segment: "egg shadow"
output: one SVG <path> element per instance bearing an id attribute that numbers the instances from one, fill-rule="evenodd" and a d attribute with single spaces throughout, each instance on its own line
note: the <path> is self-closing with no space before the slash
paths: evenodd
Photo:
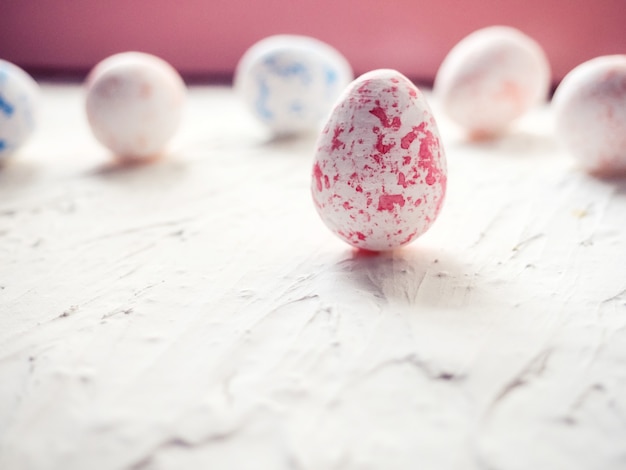
<path id="1" fill-rule="evenodd" d="M 37 179 L 37 175 L 40 173 L 40 169 L 35 162 L 22 158 L 11 156 L 12 157 L 0 160 L 0 194 L 7 195 L 11 193 L 15 193 L 27 190 L 32 182 Z M 4 196 L 2 199 L 6 199 Z"/>
<path id="2" fill-rule="evenodd" d="M 475 150 L 486 155 L 503 155 L 514 158 L 521 157 L 525 158 L 534 157 L 539 157 L 544 158 L 548 155 L 555 155 L 558 151 L 558 145 L 555 139 L 551 135 L 523 130 L 512 130 L 502 135 L 482 138 L 478 139 L 467 136 L 461 137 L 454 141 L 452 146 L 456 146 L 466 150 Z"/>
<path id="3" fill-rule="evenodd" d="M 264 141 L 260 142 L 258 148 L 262 149 L 265 154 L 270 153 L 279 156 L 293 157 L 293 155 L 299 155 L 308 158 L 313 157 L 317 136 L 317 132 L 307 132 L 299 134 L 279 135 L 270 137 Z"/>
<path id="4" fill-rule="evenodd" d="M 455 302 L 463 302 L 471 297 L 475 299 L 477 287 L 471 272 L 467 272 L 462 264 L 448 254 L 423 247 L 407 247 L 387 252 L 373 252 L 362 250 L 351 250 L 346 257 L 335 264 L 332 269 L 336 287 L 350 289 L 372 297 L 379 303 L 384 302 L 414 306 L 423 306 L 447 308 L 453 307 Z M 455 299 L 445 298 L 446 294 L 452 290 L 463 295 L 455 295 Z"/>
<path id="5" fill-rule="evenodd" d="M 188 167 L 178 153 L 168 153 L 148 158 L 138 159 L 119 158 L 115 156 L 88 172 L 88 176 L 96 177 L 108 182 L 132 185 L 133 189 L 140 188 L 165 188 L 176 183 L 186 175 Z"/>
<path id="6" fill-rule="evenodd" d="M 600 173 L 594 173 L 588 174 L 588 177 L 597 180 L 606 185 L 613 187 L 616 195 L 622 197 L 626 196 L 626 170 L 610 174 Z M 584 172 L 582 169 L 579 171 Z"/>
<path id="7" fill-rule="evenodd" d="M 225 134 L 196 138 L 185 143 L 184 150 L 197 159 L 206 159 L 213 158 L 217 155 L 227 155 L 230 161 L 235 161 L 239 159 L 266 159 L 270 158 L 283 159 L 304 158 L 313 158 L 317 133 L 313 132 L 298 134 L 273 136 L 268 131 L 262 130 L 257 132 L 251 132 L 247 134 L 235 134 L 230 131 Z"/>

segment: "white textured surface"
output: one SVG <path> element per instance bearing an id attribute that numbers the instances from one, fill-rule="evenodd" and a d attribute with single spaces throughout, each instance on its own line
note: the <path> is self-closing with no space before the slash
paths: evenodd
<path id="1" fill-rule="evenodd" d="M 0 469 L 178 469 L 182 468 L 301 469 L 623 469 L 626 465 L 626 281 L 625 248 L 626 183 L 595 180 L 578 171 L 553 143 L 549 116 L 538 112 L 521 123 L 516 133 L 495 144 L 463 144 L 448 123 L 440 121 L 449 163 L 449 190 L 442 216 L 424 237 L 396 254 L 362 258 L 328 232 L 314 211 L 309 192 L 313 139 L 270 143 L 228 90 L 191 88 L 190 109 L 169 159 L 145 167 L 108 168 L 106 154 L 92 141 L 82 114 L 81 94 L 75 86 L 44 86 L 42 130 L 0 173 Z"/>

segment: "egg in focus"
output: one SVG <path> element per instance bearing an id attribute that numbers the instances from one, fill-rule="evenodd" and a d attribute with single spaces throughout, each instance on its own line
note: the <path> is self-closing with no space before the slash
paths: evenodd
<path id="1" fill-rule="evenodd" d="M 354 247 L 374 251 L 390 250 L 410 243 L 429 229 L 439 214 L 445 198 L 447 179 L 446 158 L 435 120 L 423 94 L 411 81 L 395 70 L 380 69 L 366 73 L 351 83 L 338 100 L 317 142 L 313 168 L 311 190 L 315 207 L 322 220 L 333 233 Z"/>

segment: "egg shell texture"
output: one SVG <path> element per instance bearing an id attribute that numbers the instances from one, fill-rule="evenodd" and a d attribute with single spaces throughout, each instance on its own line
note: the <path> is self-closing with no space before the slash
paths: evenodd
<path id="1" fill-rule="evenodd" d="M 35 129 L 37 118 L 37 111 L 39 103 L 39 86 L 24 70 L 7 61 L 0 60 L 0 160 L 12 154 L 27 141 Z"/>
<path id="2" fill-rule="evenodd" d="M 337 98 L 353 78 L 352 70 L 346 59 L 334 48 L 323 42 L 311 37 L 294 35 L 276 35 L 264 39 L 255 44 L 244 54 L 237 67 L 235 75 L 235 88 L 254 116 L 276 135 L 286 135 L 319 130 L 323 121 L 328 115 Z"/>
<path id="3" fill-rule="evenodd" d="M 445 197 L 447 178 L 446 159 L 437 127 L 430 109 L 421 91 L 404 76 L 394 70 L 376 70 L 361 76 L 351 84 L 340 98 L 318 140 L 312 175 L 312 192 L 314 203 L 321 218 L 333 232 L 348 243 L 359 248 L 376 251 L 388 250 L 407 244 L 428 230 L 440 212 Z"/>
<path id="4" fill-rule="evenodd" d="M 177 130 L 181 122 L 186 92 L 185 84 L 174 68 L 160 58 L 147 54 L 135 52 L 126 52 L 111 56 L 98 64 L 92 71 L 87 79 L 86 111 L 90 126 L 97 139 L 120 157 L 131 158 L 149 157 L 161 152 Z"/>
<path id="5" fill-rule="evenodd" d="M 626 173 L 626 55 L 615 55 L 595 58 L 576 67 L 564 78 L 556 91 L 553 99 L 556 133 L 557 137 L 568 151 L 576 158 L 584 169 L 590 172 L 608 176 Z"/>

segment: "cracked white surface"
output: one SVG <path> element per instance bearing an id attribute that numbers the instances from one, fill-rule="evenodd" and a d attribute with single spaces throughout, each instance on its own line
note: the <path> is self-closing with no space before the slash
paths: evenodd
<path id="1" fill-rule="evenodd" d="M 624 224 L 626 182 L 596 180 L 580 173 L 552 141 L 550 113 L 538 110 L 500 143 L 465 144 L 447 121 L 439 120 L 448 156 L 450 189 L 442 215 L 430 232 L 409 247 L 389 255 L 359 256 L 329 233 L 315 214 L 309 191 L 314 138 L 270 143 L 227 88 L 193 88 L 186 121 L 169 158 L 144 167 L 114 169 L 87 131 L 78 86 L 44 85 L 43 125 L 37 137 L 0 172 L 0 469 L 177 469 L 181 468 L 292 469 L 621 469 L 626 467 L 626 277 Z"/>

